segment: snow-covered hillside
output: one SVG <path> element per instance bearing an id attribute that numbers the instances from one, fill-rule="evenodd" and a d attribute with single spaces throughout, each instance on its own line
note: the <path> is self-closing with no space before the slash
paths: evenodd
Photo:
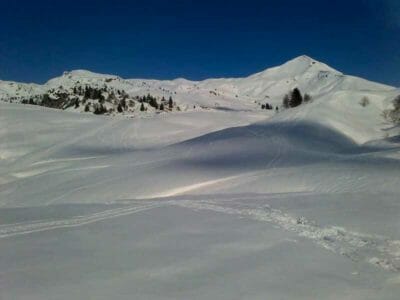
<path id="1" fill-rule="evenodd" d="M 225 79 L 213 79 L 197 82 L 180 79 L 168 81 L 133 79 L 123 79 L 117 76 L 94 73 L 82 70 L 66 72 L 61 76 L 50 80 L 44 85 L 25 84 L 12 82 L 0 82 L 0 99 L 9 102 L 39 103 L 45 106 L 60 108 L 72 111 L 91 112 L 102 114 L 122 114 L 134 116 L 152 115 L 163 112 L 201 110 L 208 109 L 246 111 L 258 111 L 266 102 L 273 110 L 278 109 L 282 112 L 282 100 L 285 94 L 298 87 L 302 93 L 311 95 L 313 102 L 307 108 L 301 107 L 302 113 L 308 120 L 331 126 L 359 143 L 394 135 L 391 131 L 381 131 L 386 128 L 381 113 L 390 106 L 393 99 L 400 92 L 392 87 L 345 75 L 326 65 L 307 56 L 300 56 L 278 67 L 271 68 L 245 78 Z M 287 119 L 299 114 L 290 111 L 281 115 L 278 119 Z M 369 99 L 368 107 L 361 107 L 360 102 L 365 96 Z M 154 98 L 153 104 L 146 96 Z"/>
<path id="2" fill-rule="evenodd" d="M 65 111 L 41 106 L 0 102 L 0 299 L 11 299 L 272 299 L 371 299 L 397 300 L 400 293 L 400 147 L 398 143 L 398 128 L 383 117 L 382 112 L 393 107 L 392 100 L 400 93 L 398 89 L 345 75 L 304 55 L 283 65 L 245 78 L 208 80 L 195 82 L 179 79 L 171 81 L 125 80 L 115 76 L 95 74 L 85 71 L 72 71 L 41 86 L 0 82 L 2 98 L 7 100 L 49 93 L 50 101 L 57 92 L 64 91 L 67 99 L 79 86 L 95 88 L 107 86 L 104 96 L 113 91 L 117 100 L 135 101 L 135 105 L 114 116 L 94 116 L 70 105 Z M 137 110 L 141 97 L 148 94 L 158 100 L 173 98 L 174 106 L 161 112 L 154 107 L 142 112 Z M 295 88 L 312 96 L 312 100 L 295 107 L 282 108 L 282 99 Z M 273 106 L 272 110 L 260 109 L 265 102 Z M 89 98 L 84 101 L 94 103 L 98 100 Z"/>

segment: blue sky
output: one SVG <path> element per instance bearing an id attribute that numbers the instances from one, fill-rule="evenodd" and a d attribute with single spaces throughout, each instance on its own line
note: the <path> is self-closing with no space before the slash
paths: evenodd
<path id="1" fill-rule="evenodd" d="M 0 0 L 0 79 L 42 83 L 52 77 L 60 75 L 64 70 L 87 69 L 97 72 L 116 74 L 126 78 L 143 78 L 170 79 L 180 77 L 196 80 L 212 77 L 232 77 L 245 76 L 282 63 L 304 53 L 345 73 L 360 76 L 372 80 L 400 86 L 400 0 L 340 0 L 330 1 L 302 0 L 258 1 L 252 0 L 178 1 L 144 0 L 140 1 L 38 0 Z"/>

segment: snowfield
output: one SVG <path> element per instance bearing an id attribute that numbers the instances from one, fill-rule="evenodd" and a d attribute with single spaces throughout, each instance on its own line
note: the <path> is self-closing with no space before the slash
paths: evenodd
<path id="1" fill-rule="evenodd" d="M 195 82 L 179 79 L 173 81 L 133 80 L 81 71 L 68 72 L 42 86 L 0 82 L 0 94 L 4 101 L 20 92 L 30 95 L 48 90 L 48 86 L 72 88 L 76 80 L 95 85 L 104 80 L 131 95 L 142 95 L 148 92 L 159 97 L 173 94 L 182 110 L 155 114 L 97 116 L 77 110 L 64 111 L 39 106 L 0 102 L 0 299 L 311 299 L 400 299 L 400 159 L 399 128 L 387 122 L 382 115 L 400 90 L 343 74 L 305 55 L 285 64 L 245 78 L 208 80 Z M 312 95 L 313 101 L 290 109 L 280 107 L 283 96 L 295 87 Z M 260 102 L 279 106 L 279 110 L 260 110 Z M 368 106 L 359 105 L 362 97 L 369 97 Z"/>

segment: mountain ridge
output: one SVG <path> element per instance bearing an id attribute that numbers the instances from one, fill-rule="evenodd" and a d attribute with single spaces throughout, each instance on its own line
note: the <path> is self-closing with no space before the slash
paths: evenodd
<path id="1" fill-rule="evenodd" d="M 361 77 L 349 75 L 345 75 L 341 72 L 324 63 L 305 55 L 301 55 L 290 60 L 278 66 L 270 67 L 258 72 L 242 77 L 231 77 L 209 78 L 202 80 L 192 80 L 181 77 L 173 79 L 162 80 L 149 78 L 124 78 L 118 75 L 94 72 L 86 69 L 76 69 L 69 71 L 64 71 L 62 75 L 51 78 L 43 84 L 13 81 L 0 79 L 0 83 L 11 83 L 31 86 L 34 87 L 44 86 L 50 84 L 55 79 L 62 78 L 68 75 L 78 77 L 105 78 L 112 78 L 129 81 L 136 81 L 140 80 L 144 81 L 169 82 L 201 83 L 204 82 L 218 80 L 237 80 L 258 77 L 274 71 L 282 72 L 286 67 L 295 65 L 308 66 L 310 67 L 314 65 L 320 67 L 321 71 L 329 71 L 338 75 L 351 76 L 357 78 L 361 78 Z M 395 88 L 395 87 L 381 83 L 377 83 L 377 84 L 388 87 Z M 364 79 L 370 82 L 370 80 Z"/>
<path id="2" fill-rule="evenodd" d="M 299 89 L 301 93 L 310 95 L 314 103 L 300 108 L 306 120 L 330 126 L 349 136 L 360 144 L 370 140 L 382 138 L 382 124 L 386 122 L 382 116 L 383 112 L 391 107 L 393 99 L 400 93 L 399 89 L 357 77 L 343 74 L 335 69 L 306 55 L 302 55 L 283 64 L 242 78 L 216 78 L 199 81 L 192 81 L 182 78 L 171 80 L 125 79 L 115 75 L 101 74 L 85 70 L 72 70 L 52 79 L 42 85 L 0 81 L 0 100 L 7 102 L 18 102 L 41 105 L 76 112 L 88 112 L 98 114 L 123 114 L 131 116 L 150 116 L 160 113 L 179 111 L 225 110 L 236 111 L 251 111 L 264 114 L 266 118 L 283 119 L 292 119 L 298 117 L 297 109 L 286 110 L 281 100 L 295 88 Z M 361 106 L 360 100 L 368 98 L 368 108 Z M 271 110 L 262 111 L 266 107 Z"/>

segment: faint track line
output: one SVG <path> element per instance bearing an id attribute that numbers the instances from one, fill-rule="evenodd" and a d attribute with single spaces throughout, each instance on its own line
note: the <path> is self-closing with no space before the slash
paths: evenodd
<path id="1" fill-rule="evenodd" d="M 153 203 L 148 205 L 124 207 L 115 209 L 108 210 L 83 216 L 79 216 L 67 219 L 48 221 L 36 221 L 28 223 L 20 223 L 9 225 L 2 225 L 0 228 L 0 238 L 4 238 L 32 233 L 65 228 L 77 227 L 90 224 L 104 220 L 120 217 L 144 211 L 158 207 L 165 206 L 163 203 Z"/>

